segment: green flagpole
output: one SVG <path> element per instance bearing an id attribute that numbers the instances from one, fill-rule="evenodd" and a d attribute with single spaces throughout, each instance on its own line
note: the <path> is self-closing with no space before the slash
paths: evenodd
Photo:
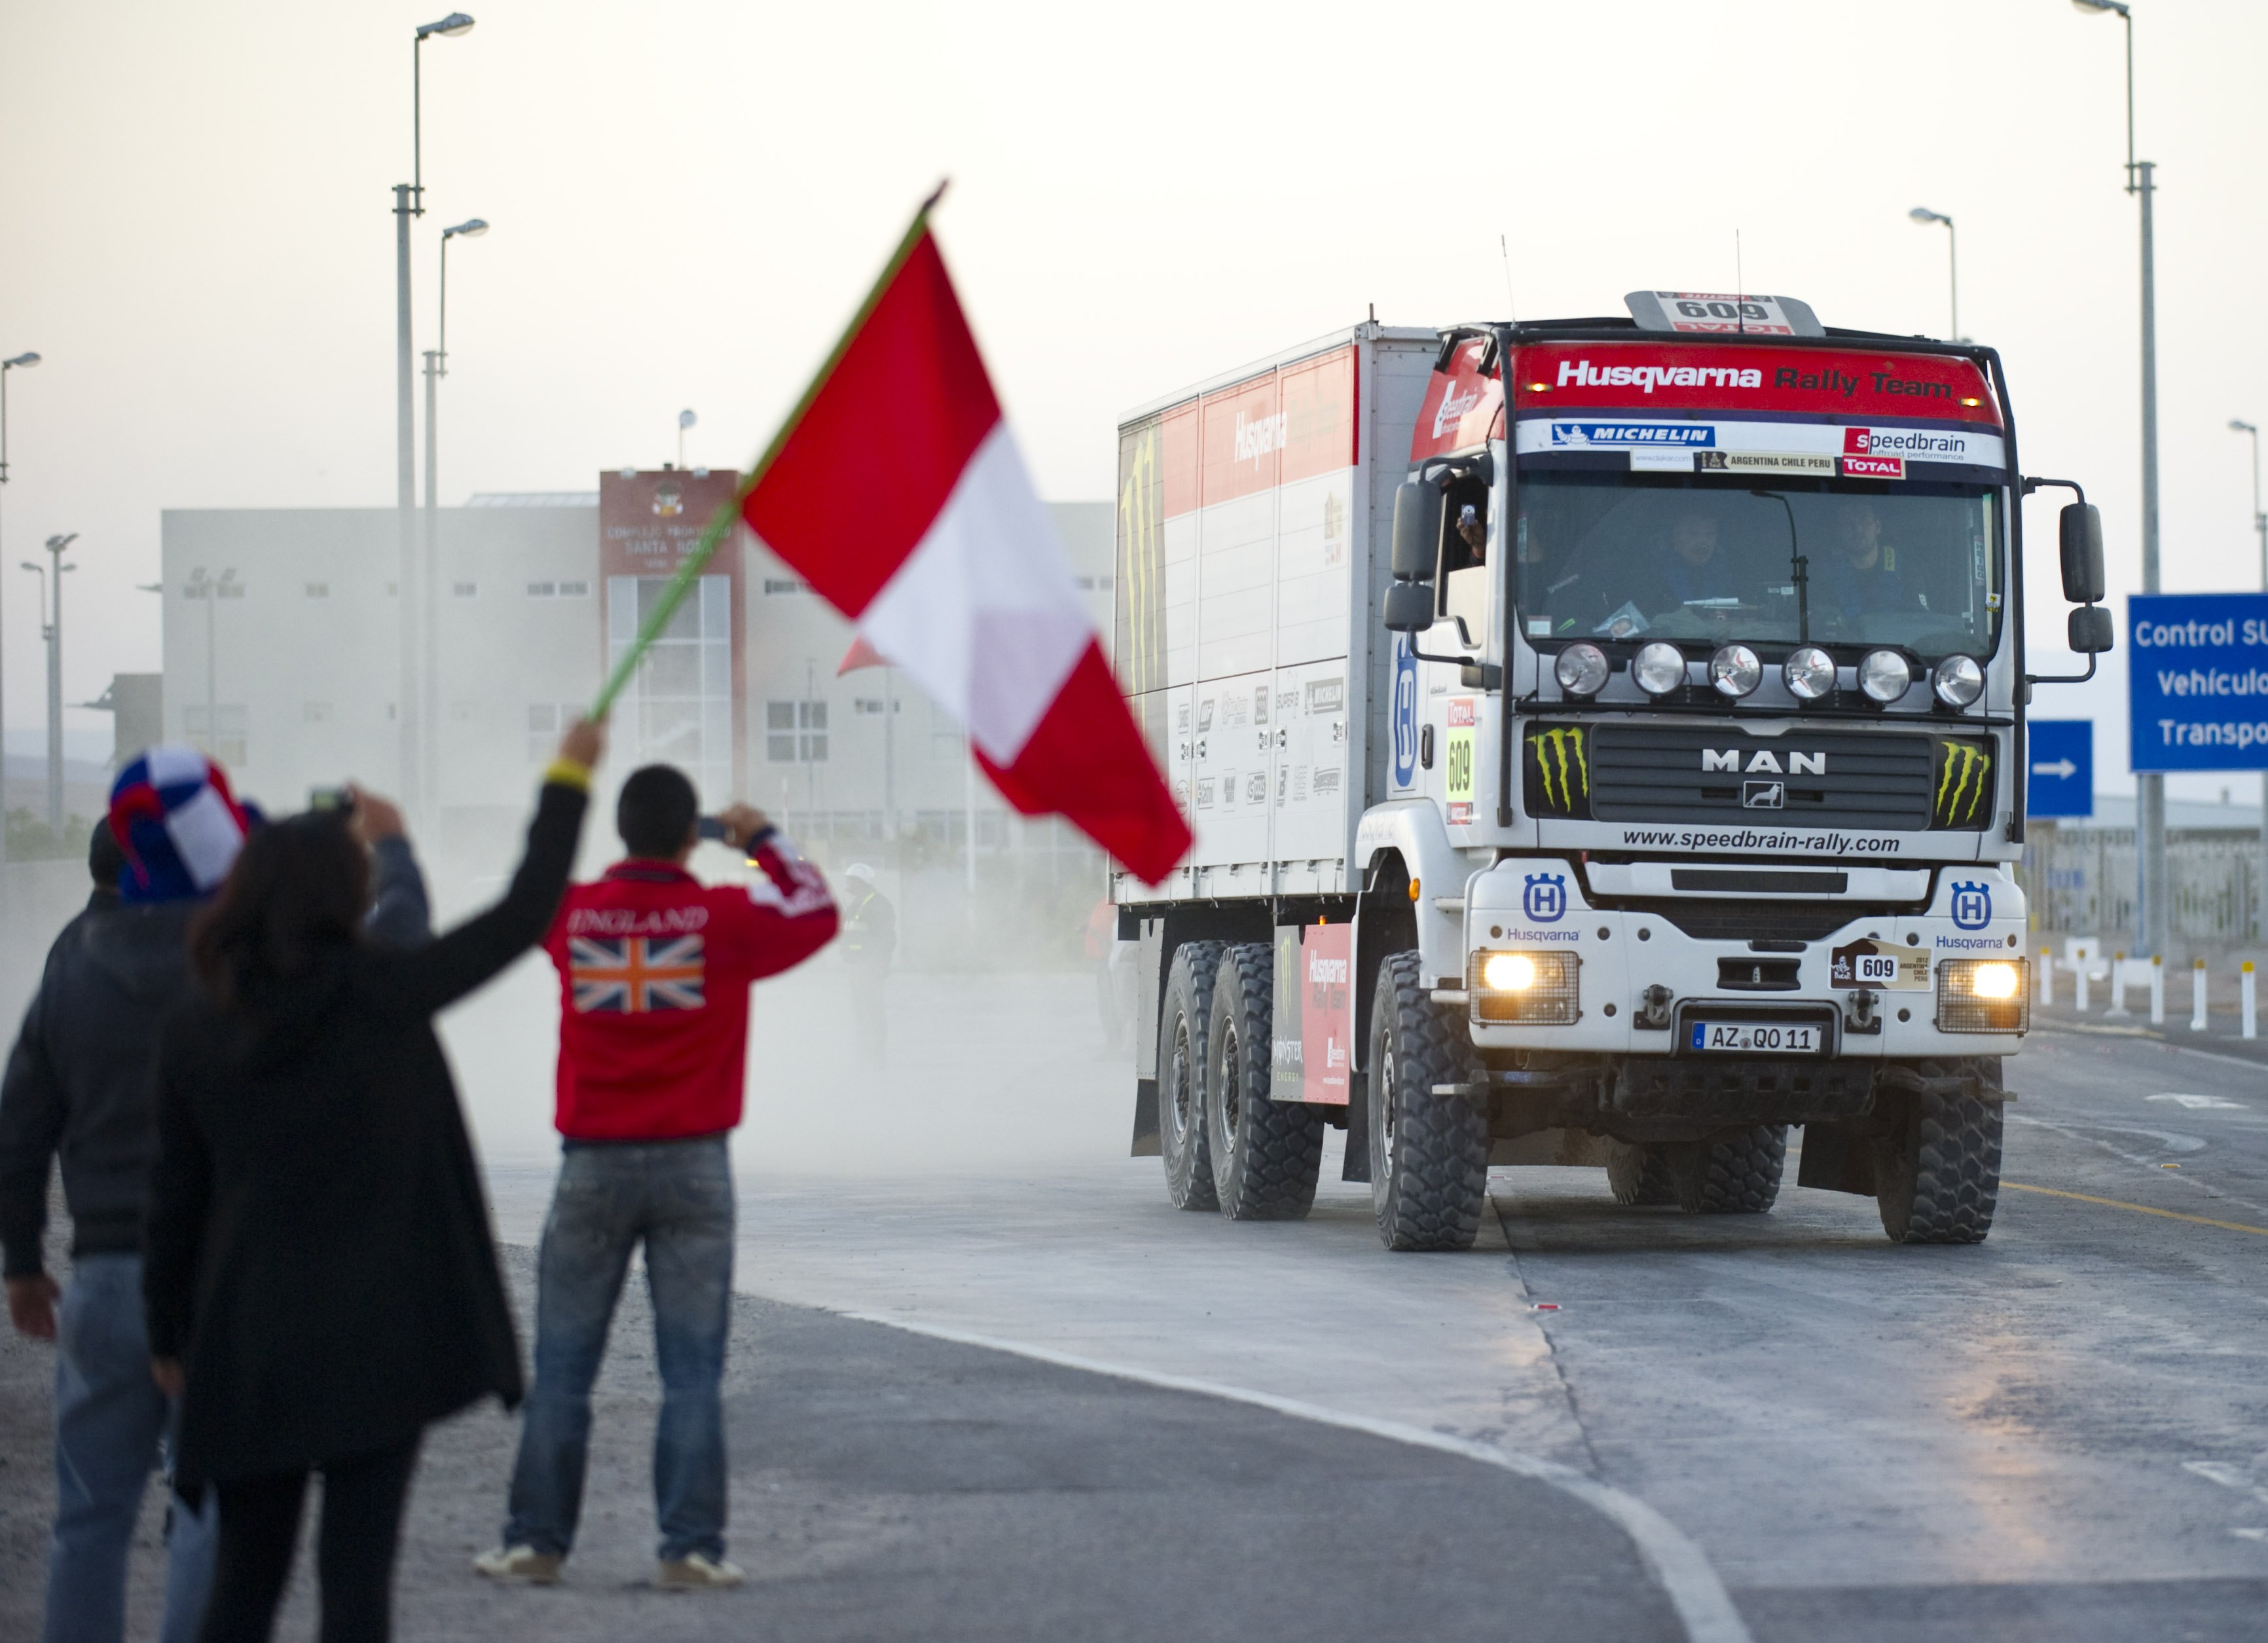
<path id="1" fill-rule="evenodd" d="M 640 625 L 637 637 L 611 670 L 591 710 L 589 718 L 603 720 L 650 647 L 666 628 L 725 537 L 747 497 L 773 464 L 927 227 L 927 217 L 944 195 L 948 182 L 943 181 L 922 203 L 907 232 L 822 365 L 753 468 L 741 480 L 732 500 L 718 506 L 691 555 L 681 563 L 659 601 Z"/>

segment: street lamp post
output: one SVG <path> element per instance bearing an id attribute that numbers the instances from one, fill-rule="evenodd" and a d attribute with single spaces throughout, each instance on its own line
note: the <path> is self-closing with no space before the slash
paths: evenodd
<path id="1" fill-rule="evenodd" d="M 438 320 L 437 350 L 424 351 L 425 431 L 424 550 L 423 569 L 423 689 L 422 709 L 425 726 L 422 786 L 437 812 L 440 796 L 439 753 L 439 692 L 438 499 L 438 379 L 446 375 L 446 269 L 449 240 L 456 237 L 477 238 L 490 230 L 485 219 L 474 218 L 443 230 L 439 248 L 437 304 Z"/>
<path id="2" fill-rule="evenodd" d="M 2124 0 L 2073 0 L 2075 8 L 2088 14 L 2116 13 L 2124 25 L 2128 193 L 2138 197 L 2139 220 L 2142 489 L 2141 553 L 2143 593 L 2161 592 L 2154 241 L 2154 163 L 2135 159 L 2132 13 Z M 2165 852 L 2164 775 L 2153 772 L 2137 774 L 2138 944 L 2145 955 L 2164 954 L 2169 932 L 2169 881 Z"/>
<path id="3" fill-rule="evenodd" d="M 36 367 L 42 357 L 36 352 L 27 351 L 0 361 L 0 487 L 4 487 L 9 475 L 6 452 L 6 373 L 12 369 Z M 0 866 L 4 866 L 7 858 L 5 830 L 4 710 L 0 708 Z"/>
<path id="4" fill-rule="evenodd" d="M 415 28 L 413 44 L 413 182 L 395 186 L 397 306 L 397 489 L 399 555 L 398 604 L 401 674 L 398 704 L 400 777 L 403 800 L 415 813 L 421 807 L 417 780 L 420 741 L 417 707 L 418 653 L 416 614 L 416 567 L 415 415 L 411 301 L 410 225 L 412 217 L 422 215 L 422 46 L 429 36 L 459 37 L 475 26 L 472 17 L 453 11 L 440 20 Z"/>
<path id="5" fill-rule="evenodd" d="M 1948 233 L 1951 328 L 1948 339 L 1957 343 L 1962 341 L 1958 319 L 1957 257 L 1954 218 L 1946 215 L 1918 205 L 1909 212 L 1910 218 L 1918 225 L 1942 224 Z"/>
<path id="6" fill-rule="evenodd" d="M 2268 592 L 2268 513 L 2262 511 L 2259 431 L 2257 425 L 2242 419 L 2231 419 L 2229 430 L 2250 435 L 2251 447 L 2253 522 L 2260 544 L 2259 576 L 2263 592 Z M 2256 876 L 2258 882 L 2258 929 L 2263 935 L 2268 935 L 2268 770 L 2262 771 L 2260 845 L 2261 863 Z"/>
<path id="7" fill-rule="evenodd" d="M 48 821 L 51 837 L 60 842 L 63 822 L 63 763 L 62 736 L 62 609 L 63 574 L 77 567 L 62 563 L 62 554 L 77 537 L 77 532 L 52 536 L 44 544 L 51 557 L 54 574 L 50 584 L 43 578 L 43 593 L 48 599 L 41 632 L 47 647 L 47 786 Z"/>

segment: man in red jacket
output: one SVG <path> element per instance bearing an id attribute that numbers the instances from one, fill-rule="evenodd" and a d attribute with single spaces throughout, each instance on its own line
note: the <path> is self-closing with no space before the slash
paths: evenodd
<path id="1" fill-rule="evenodd" d="M 637 770 L 622 787 L 615 819 L 629 855 L 595 883 L 570 888 L 545 945 L 562 982 L 556 1116 L 565 1154 L 540 1249 L 535 1359 L 502 1544 L 475 1560 L 484 1575 L 543 1584 L 557 1580 L 578 1520 L 591 1419 L 590 1396 L 631 1251 L 643 1242 L 664 1395 L 653 1451 L 660 1586 L 687 1589 L 739 1585 L 742 1573 L 725 1559 L 726 1468 L 719 1392 L 729 1316 L 735 1216 L 726 1138 L 742 1116 L 749 984 L 801 962 L 836 935 L 839 916 L 823 879 L 755 809 L 736 805 L 720 815 L 725 842 L 744 849 L 763 878 L 750 887 L 704 887 L 684 869 L 700 836 L 696 794 L 689 779 L 671 766 Z"/>

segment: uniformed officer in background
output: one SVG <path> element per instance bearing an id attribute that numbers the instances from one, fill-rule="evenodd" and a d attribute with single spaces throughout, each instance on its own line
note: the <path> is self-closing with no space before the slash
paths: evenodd
<path id="1" fill-rule="evenodd" d="M 853 1028 L 858 1059 L 870 1065 L 880 1065 L 887 1048 L 886 979 L 896 943 L 895 910 L 880 890 L 874 868 L 861 861 L 845 869 L 840 941 L 850 985 Z"/>

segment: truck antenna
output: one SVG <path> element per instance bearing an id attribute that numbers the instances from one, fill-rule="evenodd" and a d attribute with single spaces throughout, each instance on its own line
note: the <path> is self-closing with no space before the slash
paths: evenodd
<path id="1" fill-rule="evenodd" d="M 1514 322 L 1517 319 L 1516 303 L 1509 266 L 1507 238 L 1504 233 L 1499 234 L 1500 254 L 1502 258 L 1507 293 L 1507 319 Z"/>
<path id="2" fill-rule="evenodd" d="M 1741 243 L 1741 229 L 1735 226 L 1735 251 L 1736 272 L 1734 304 L 1736 317 L 1736 333 L 1745 335 L 1744 317 L 1742 312 L 1745 296 L 1745 290 Z"/>

